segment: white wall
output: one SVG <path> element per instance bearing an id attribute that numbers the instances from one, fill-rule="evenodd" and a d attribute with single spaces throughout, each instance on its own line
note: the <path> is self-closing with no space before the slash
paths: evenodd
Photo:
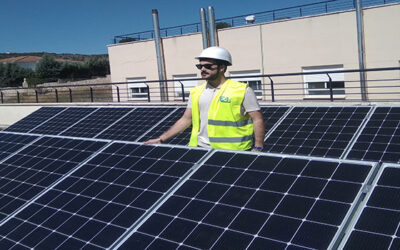
<path id="1" fill-rule="evenodd" d="M 223 29 L 218 31 L 219 45 L 226 48 L 231 52 L 233 59 L 233 65 L 228 68 L 228 74 L 232 71 L 242 71 L 257 70 L 263 74 L 272 74 L 302 72 L 304 67 L 340 65 L 345 70 L 358 68 L 357 28 L 355 10 L 314 16 L 290 19 L 261 24 Z M 382 67 L 399 67 L 400 55 L 400 3 L 388 5 L 364 8 L 365 51 L 367 68 Z M 124 81 L 129 77 L 146 77 L 146 80 L 158 80 L 158 73 L 154 41 L 150 40 L 118 45 L 109 45 L 109 51 L 112 82 Z M 164 38 L 163 42 L 167 79 L 172 79 L 172 76 L 182 74 L 199 74 L 194 65 L 197 61 L 193 58 L 201 52 L 202 48 L 201 32 L 195 34 Z M 302 99 L 304 93 L 302 76 L 274 79 L 277 81 L 297 84 L 284 86 L 280 85 L 275 86 L 279 94 L 279 89 L 297 88 L 297 90 L 284 90 L 284 92 Z M 359 92 L 359 74 L 345 74 L 345 83 L 354 88 L 345 91 L 350 94 Z M 388 76 L 386 72 L 367 74 L 367 79 L 382 78 Z M 389 77 L 400 77 L 398 71 L 389 73 Z M 263 83 L 269 83 L 269 79 L 262 79 Z M 375 83 L 371 82 L 369 86 L 383 83 Z M 357 93 L 353 98 L 360 98 Z"/>

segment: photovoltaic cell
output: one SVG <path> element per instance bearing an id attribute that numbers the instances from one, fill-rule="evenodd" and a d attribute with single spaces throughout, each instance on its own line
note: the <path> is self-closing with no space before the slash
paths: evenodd
<path id="1" fill-rule="evenodd" d="M 183 107 L 179 108 L 154 128 L 152 129 L 141 138 L 140 141 L 145 141 L 149 139 L 156 138 L 157 138 L 163 133 L 169 129 L 179 118 L 181 118 L 187 108 Z M 191 126 L 184 131 L 179 134 L 167 142 L 168 144 L 183 145 L 188 145 L 190 139 L 191 131 Z"/>
<path id="2" fill-rule="evenodd" d="M 129 141 L 135 141 L 145 134 L 145 133 L 161 120 L 170 114 L 176 108 L 164 108 L 158 107 L 156 108 L 137 108 L 131 112 L 126 116 L 115 124 L 110 127 L 96 137 L 96 138 L 116 140 Z"/>
<path id="3" fill-rule="evenodd" d="M 264 147 L 265 152 L 283 153 L 288 154 L 312 156 L 329 157 L 338 158 L 341 156 L 366 116 L 371 107 L 295 107 L 290 113 L 265 140 Z"/>
<path id="4" fill-rule="evenodd" d="M 400 249 L 400 179 L 400 166 L 384 166 L 383 170 L 367 201 L 366 205 L 363 207 L 360 215 L 356 222 L 346 243 L 343 249 Z"/>
<path id="5" fill-rule="evenodd" d="M 54 183 L 64 175 L 86 159 L 105 144 L 104 142 L 98 142 L 77 140 L 47 137 L 43 137 L 4 161 L 0 165 L 0 222 L 45 189 Z"/>
<path id="6" fill-rule="evenodd" d="M 92 112 L 96 110 L 96 108 L 81 108 L 73 107 L 66 110 L 58 115 L 32 130 L 30 133 L 33 133 L 49 135 L 57 135 L 77 122 Z"/>
<path id="7" fill-rule="evenodd" d="M 61 107 L 43 107 L 38 110 L 32 113 L 15 123 L 8 127 L 5 131 L 26 133 L 32 130 L 37 126 L 41 124 L 49 119 L 54 117 L 56 115 L 62 111 L 66 109 L 67 108 Z"/>
<path id="8" fill-rule="evenodd" d="M 400 107 L 377 107 L 373 114 L 366 125 L 361 134 L 357 139 L 350 152 L 347 157 L 347 159 L 367 160 L 374 161 L 394 163 L 400 163 Z"/>
<path id="9" fill-rule="evenodd" d="M 265 124 L 265 133 L 268 133 L 272 128 L 284 115 L 289 109 L 289 107 L 283 106 L 262 106 L 261 108 L 261 112 L 262 112 Z"/>
<path id="10" fill-rule="evenodd" d="M 120 237 L 182 177 L 207 151 L 202 149 L 174 148 L 159 146 L 144 146 L 134 144 L 114 143 L 108 147 L 34 202 L 13 217 L 0 227 L 0 244 L 23 248 L 50 249 L 57 247 L 61 249 L 76 249 L 80 248 L 101 249 L 108 248 Z"/>
<path id="11" fill-rule="evenodd" d="M 177 248 L 216 249 L 272 249 L 298 248 L 327 249 L 335 237 L 343 222 L 372 168 L 372 165 L 310 159 L 288 158 L 277 156 L 215 151 L 213 155 L 171 196 L 122 244 L 121 249 L 173 249 Z"/>
<path id="12" fill-rule="evenodd" d="M 23 135 L 15 134 L 0 132 L 0 161 L 25 146 L 34 140 L 38 138 L 37 136 Z"/>
<path id="13" fill-rule="evenodd" d="M 60 135 L 67 136 L 92 138 L 94 137 L 115 122 L 129 112 L 132 111 L 132 108 L 100 108 L 95 111 L 85 118 L 67 130 Z"/>

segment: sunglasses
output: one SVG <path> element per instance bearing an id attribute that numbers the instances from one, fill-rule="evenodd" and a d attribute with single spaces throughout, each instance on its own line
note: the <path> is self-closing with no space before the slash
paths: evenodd
<path id="1" fill-rule="evenodd" d="M 209 70 L 213 68 L 212 67 L 213 65 L 217 65 L 218 64 L 202 64 L 204 65 L 200 64 L 196 64 L 196 66 L 199 70 L 203 68 L 201 67 L 203 67 Z"/>

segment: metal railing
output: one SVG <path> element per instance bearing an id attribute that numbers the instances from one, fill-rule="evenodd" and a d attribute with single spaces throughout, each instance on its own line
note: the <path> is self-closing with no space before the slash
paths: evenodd
<path id="1" fill-rule="evenodd" d="M 226 25 L 223 27 L 235 27 L 252 24 L 273 22 L 274 21 L 294 18 L 335 12 L 340 11 L 355 9 L 355 0 L 329 0 L 325 1 L 303 5 L 260 12 L 225 18 L 215 20 L 217 24 L 220 23 Z M 175 36 L 199 32 L 201 31 L 201 22 L 165 28 L 160 29 L 161 37 Z M 149 31 L 138 32 L 114 36 L 114 45 L 124 39 L 128 39 L 134 41 L 154 39 L 154 30 L 147 30 Z M 400 0 L 362 0 L 363 7 L 367 7 L 400 2 Z M 249 22 L 244 19 L 248 16 L 254 16 L 254 21 Z"/>
<path id="2" fill-rule="evenodd" d="M 127 104 L 138 103 L 160 103 L 162 99 L 166 103 L 187 103 L 189 94 L 189 86 L 193 86 L 194 81 L 200 83 L 205 81 L 196 77 L 191 79 L 169 80 L 162 81 L 162 85 L 160 81 L 124 82 L 80 85 L 59 85 L 31 88 L 0 88 L 0 98 L 2 104 L 17 103 L 123 103 Z M 349 102 L 362 102 L 359 75 L 360 70 L 344 70 L 309 72 L 256 75 L 247 75 L 231 78 L 237 81 L 247 82 L 251 79 L 250 87 L 255 82 L 255 92 L 261 103 L 301 102 L 321 101 L 326 102 L 344 101 Z M 393 67 L 389 68 L 378 68 L 366 69 L 367 77 L 367 102 L 386 102 L 391 101 L 400 102 L 400 67 Z M 305 75 L 326 75 L 328 80 L 322 82 L 318 82 L 319 88 L 315 88 L 313 82 L 305 82 Z M 346 81 L 339 81 L 331 76 L 341 74 Z"/>

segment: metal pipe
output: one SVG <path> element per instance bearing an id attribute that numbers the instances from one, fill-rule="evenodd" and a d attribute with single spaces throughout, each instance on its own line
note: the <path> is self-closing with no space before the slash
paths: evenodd
<path id="1" fill-rule="evenodd" d="M 209 26 L 209 30 L 210 46 L 218 46 L 218 42 L 216 28 L 214 11 L 213 7 L 209 6 L 208 9 L 208 17 L 209 23 L 208 21 Z"/>
<path id="2" fill-rule="evenodd" d="M 166 82 L 165 81 L 166 77 L 165 70 L 164 56 L 162 42 L 160 34 L 160 30 L 159 23 L 158 13 L 157 9 L 153 9 L 152 12 L 153 19 L 153 23 L 155 38 L 155 42 L 157 58 L 158 72 L 160 83 L 160 95 L 161 101 L 166 101 L 168 100 L 166 91 L 165 90 L 165 86 Z"/>
<path id="3" fill-rule="evenodd" d="M 148 102 L 151 102 L 150 95 L 150 90 L 149 85 L 145 83 L 147 88 L 147 92 Z"/>
<path id="4" fill-rule="evenodd" d="M 333 96 L 333 92 L 332 79 L 329 74 L 327 74 L 329 81 L 328 80 L 329 85 L 330 101 L 333 102 L 334 100 Z"/>
<path id="5" fill-rule="evenodd" d="M 93 88 L 92 87 L 88 87 L 90 88 L 90 99 L 92 103 L 94 101 L 93 92 Z"/>
<path id="6" fill-rule="evenodd" d="M 185 102 L 185 98 L 184 85 L 180 80 L 179 82 L 181 85 L 182 99 L 183 102 Z"/>
<path id="7" fill-rule="evenodd" d="M 275 102 L 274 86 L 274 83 L 271 77 L 268 76 L 269 80 L 270 78 L 271 90 L 271 101 L 274 102 Z"/>
<path id="8" fill-rule="evenodd" d="M 362 4 L 362 0 L 356 0 L 356 11 L 357 27 L 358 49 L 359 64 L 360 74 L 360 83 L 361 95 L 362 101 L 367 101 L 366 79 L 365 64 L 365 43 L 364 38 L 363 21 Z"/>
<path id="9" fill-rule="evenodd" d="M 209 38 L 207 26 L 206 17 L 205 9 L 203 8 L 201 8 L 200 11 L 201 27 L 202 33 L 203 49 L 209 47 Z"/>
<path id="10" fill-rule="evenodd" d="M 120 101 L 120 93 L 119 88 L 120 87 L 116 86 L 117 94 L 117 99 L 119 103 Z"/>

